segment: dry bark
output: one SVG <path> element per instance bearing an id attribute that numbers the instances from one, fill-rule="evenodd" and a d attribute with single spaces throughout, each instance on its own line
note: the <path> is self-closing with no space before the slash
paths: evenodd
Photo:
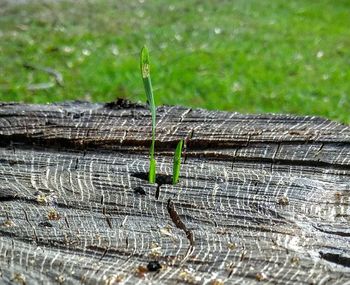
<path id="1" fill-rule="evenodd" d="M 146 106 L 120 101 L 104 105 L 78 102 L 46 105 L 1 104 L 0 111 L 0 283 L 41 284 L 59 283 L 70 284 L 124 284 L 252 284 L 259 283 L 282 284 L 350 284 L 350 209 L 350 127 L 318 117 L 302 117 L 286 115 L 249 115 L 174 107 L 159 107 L 157 114 L 157 131 L 156 152 L 158 176 L 156 186 L 147 183 L 148 152 L 151 136 L 151 118 Z M 177 142 L 183 137 L 186 143 L 179 184 L 171 186 L 172 156 Z"/>

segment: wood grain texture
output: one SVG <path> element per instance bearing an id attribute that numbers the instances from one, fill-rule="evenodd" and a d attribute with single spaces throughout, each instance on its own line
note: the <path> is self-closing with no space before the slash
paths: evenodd
<path id="1" fill-rule="evenodd" d="M 158 107 L 157 114 L 156 155 L 159 184 L 151 185 L 147 182 L 148 152 L 151 139 L 151 118 L 146 106 L 119 100 L 105 105 L 79 102 L 44 105 L 0 104 L 0 284 L 216 284 L 350 284 L 350 127 L 317 117 L 301 117 L 285 115 L 248 115 L 174 107 Z M 171 186 L 172 156 L 179 139 L 184 139 L 186 145 L 179 183 Z M 157 263 L 163 268 L 157 270 Z M 158 190 L 159 198 L 154 197 Z"/>

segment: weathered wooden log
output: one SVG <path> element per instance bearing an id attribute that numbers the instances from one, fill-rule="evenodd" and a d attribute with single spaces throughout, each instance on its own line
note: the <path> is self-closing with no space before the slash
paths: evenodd
<path id="1" fill-rule="evenodd" d="M 148 152 L 151 136 L 151 118 L 146 106 L 120 101 L 105 105 L 78 102 L 46 105 L 2 104 L 0 108 L 0 284 L 43 284 L 57 283 L 70 284 L 253 284 L 257 283 L 284 284 L 350 284 L 350 127 L 318 117 L 302 117 L 286 115 L 248 115 L 175 107 L 159 107 L 157 114 L 157 130 L 156 153 L 158 171 L 157 184 L 152 185 L 147 182 Z M 177 142 L 182 137 L 186 143 L 179 183 L 171 186 L 172 156 Z"/>

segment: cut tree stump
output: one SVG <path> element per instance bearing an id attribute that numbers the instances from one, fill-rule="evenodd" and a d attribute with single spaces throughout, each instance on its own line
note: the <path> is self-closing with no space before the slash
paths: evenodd
<path id="1" fill-rule="evenodd" d="M 148 154 L 151 137 L 151 116 L 146 106 L 120 100 L 105 105 L 79 102 L 45 105 L 0 104 L 0 142 L 1 146 L 0 167 L 0 284 L 80 284 L 253 284 L 257 283 L 282 284 L 350 284 L 350 127 L 318 117 L 302 117 L 286 115 L 248 115 L 175 107 L 159 107 L 157 113 L 156 157 L 157 163 L 157 185 L 147 183 Z M 171 186 L 172 156 L 179 139 L 184 139 L 187 147 L 184 151 L 179 183 Z"/>

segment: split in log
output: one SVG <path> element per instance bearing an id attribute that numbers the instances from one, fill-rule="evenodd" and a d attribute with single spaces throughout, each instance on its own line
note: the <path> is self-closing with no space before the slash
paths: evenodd
<path id="1" fill-rule="evenodd" d="M 147 182 L 148 154 L 151 137 L 151 120 L 149 111 L 145 106 L 121 100 L 106 105 L 77 102 L 46 105 L 0 104 L 0 284 L 47 284 L 53 283 L 74 284 L 251 284 L 267 282 L 271 284 L 350 284 L 350 127 L 318 117 L 302 117 L 286 115 L 248 115 L 175 107 L 159 107 L 157 111 L 156 157 L 157 161 L 157 183 L 152 185 Z M 179 183 L 171 186 L 172 154 L 180 138 L 186 140 Z"/>

